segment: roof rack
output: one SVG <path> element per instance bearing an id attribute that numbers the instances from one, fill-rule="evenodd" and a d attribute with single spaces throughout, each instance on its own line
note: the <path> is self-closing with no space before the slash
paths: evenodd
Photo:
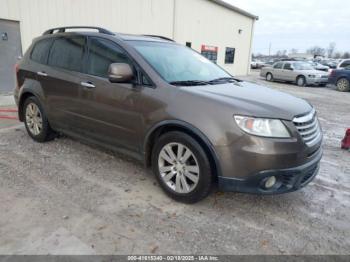
<path id="1" fill-rule="evenodd" d="M 84 26 L 70 26 L 68 27 L 59 27 L 50 29 L 44 32 L 43 35 L 54 34 L 56 30 L 57 32 L 55 33 L 62 33 L 66 32 L 67 29 L 94 29 L 98 31 L 100 33 L 110 35 L 115 35 L 114 33 L 110 31 L 103 28 L 98 27 Z"/>
<path id="2" fill-rule="evenodd" d="M 167 37 L 156 35 L 145 35 L 143 36 L 158 38 L 166 40 L 173 42 L 176 42 L 172 39 Z"/>

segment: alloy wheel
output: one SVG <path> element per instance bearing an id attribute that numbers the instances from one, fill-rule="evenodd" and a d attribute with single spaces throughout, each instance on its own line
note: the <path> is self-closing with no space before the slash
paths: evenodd
<path id="1" fill-rule="evenodd" d="M 338 90 L 343 91 L 347 90 L 349 87 L 349 82 L 348 80 L 343 78 L 344 79 L 340 79 L 337 84 L 337 86 Z"/>
<path id="2" fill-rule="evenodd" d="M 27 126 L 32 135 L 36 136 L 40 134 L 42 130 L 43 126 L 43 122 L 42 115 L 38 106 L 34 103 L 29 103 L 26 108 L 26 114 L 25 112 L 26 122 Z"/>
<path id="3" fill-rule="evenodd" d="M 184 145 L 180 143 L 170 143 L 165 145 L 162 149 L 159 154 L 158 161 L 158 165 L 160 176 L 164 183 L 171 189 L 177 193 L 185 194 L 191 192 L 195 189 L 197 185 L 199 180 L 200 170 L 197 159 L 193 153 L 189 148 Z"/>

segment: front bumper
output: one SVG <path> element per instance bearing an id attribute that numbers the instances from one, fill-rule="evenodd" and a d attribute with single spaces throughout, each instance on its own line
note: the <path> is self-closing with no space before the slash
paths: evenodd
<path id="1" fill-rule="evenodd" d="M 313 180 L 319 171 L 320 161 L 322 157 L 322 149 L 320 148 L 315 157 L 309 162 L 303 165 L 297 167 L 285 169 L 275 170 L 269 170 L 260 172 L 245 179 L 241 179 L 226 177 L 218 177 L 219 186 L 220 190 L 225 191 L 244 192 L 242 193 L 263 194 L 268 195 L 275 194 L 279 194 L 291 192 L 301 189 Z M 267 178 L 272 177 L 270 176 L 275 176 L 277 180 L 276 184 L 272 188 L 268 189 L 265 188 L 264 185 Z"/>

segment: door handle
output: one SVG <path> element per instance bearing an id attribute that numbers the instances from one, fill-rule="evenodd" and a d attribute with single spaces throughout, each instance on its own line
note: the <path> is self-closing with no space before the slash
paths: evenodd
<path id="1" fill-rule="evenodd" d="M 37 75 L 42 76 L 46 76 L 44 77 L 48 76 L 48 74 L 42 71 L 38 71 L 40 72 L 37 72 Z"/>
<path id="2" fill-rule="evenodd" d="M 81 86 L 88 88 L 88 89 L 95 88 L 95 85 L 91 82 L 81 82 Z"/>

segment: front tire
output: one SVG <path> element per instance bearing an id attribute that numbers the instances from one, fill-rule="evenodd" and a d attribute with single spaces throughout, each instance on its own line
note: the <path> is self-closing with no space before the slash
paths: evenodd
<path id="1" fill-rule="evenodd" d="M 274 80 L 273 75 L 271 73 L 267 73 L 266 76 L 266 80 L 270 82 L 273 82 Z"/>
<path id="2" fill-rule="evenodd" d="M 347 78 L 342 78 L 337 81 L 337 90 L 341 92 L 346 92 L 350 91 L 350 85 L 349 80 L 345 79 Z"/>
<path id="3" fill-rule="evenodd" d="M 158 181 L 162 188 L 168 196 L 177 201 L 190 204 L 191 203 L 195 203 L 203 199 L 209 194 L 212 184 L 212 172 L 209 159 L 206 153 L 200 144 L 192 137 L 182 132 L 174 131 L 162 135 L 155 144 L 152 154 L 152 167 Z"/>
<path id="4" fill-rule="evenodd" d="M 33 96 L 26 99 L 24 103 L 23 110 L 23 117 L 26 129 L 30 137 L 34 140 L 38 142 L 45 142 L 51 140 L 55 137 L 55 132 L 51 128 L 48 121 L 46 114 L 40 102 L 36 97 Z"/>
<path id="5" fill-rule="evenodd" d="M 298 86 L 301 87 L 305 87 L 306 85 L 306 80 L 304 76 L 300 76 L 296 79 L 298 80 L 296 81 Z"/>

